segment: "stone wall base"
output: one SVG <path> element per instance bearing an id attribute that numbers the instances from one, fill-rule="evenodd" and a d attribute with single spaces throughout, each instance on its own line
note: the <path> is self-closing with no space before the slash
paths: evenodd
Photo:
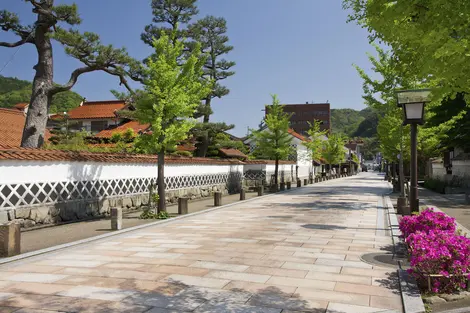
<path id="1" fill-rule="evenodd" d="M 141 206 L 149 204 L 149 193 L 141 194 L 126 196 L 120 196 L 103 199 L 80 201 L 71 201 L 52 204 L 38 205 L 27 207 L 14 208 L 0 212 L 0 224 L 7 223 L 13 221 L 19 223 L 23 229 L 41 225 L 54 224 L 83 220 L 100 217 L 110 216 L 111 207 L 122 208 L 124 212 L 138 210 Z M 169 204 L 176 204 L 179 197 L 186 197 L 192 200 L 212 197 L 215 192 L 222 192 L 223 196 L 229 193 L 225 184 L 220 185 L 173 190 L 166 191 L 166 202 Z"/>

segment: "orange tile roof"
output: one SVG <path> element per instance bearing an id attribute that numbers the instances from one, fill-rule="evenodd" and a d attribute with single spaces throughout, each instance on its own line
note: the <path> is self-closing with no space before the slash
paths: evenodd
<path id="1" fill-rule="evenodd" d="M 29 103 L 19 103 L 13 106 L 14 108 L 19 110 L 24 111 L 27 106 L 29 106 Z"/>
<path id="2" fill-rule="evenodd" d="M 249 157 L 237 149 L 235 149 L 229 148 L 231 149 L 220 148 L 219 151 L 225 156 L 231 158 L 239 158 L 246 159 Z"/>
<path id="3" fill-rule="evenodd" d="M 115 112 L 120 110 L 126 107 L 126 103 L 121 100 L 115 100 L 111 101 L 103 101 L 85 102 L 80 106 L 76 108 L 72 109 L 68 112 L 69 119 L 100 119 L 115 118 L 116 116 Z"/>
<path id="4" fill-rule="evenodd" d="M 247 160 L 243 162 L 246 164 L 275 164 L 275 160 Z M 279 164 L 282 165 L 292 165 L 297 163 L 295 161 L 279 160 Z"/>
<path id="5" fill-rule="evenodd" d="M 22 160 L 27 161 L 31 160 L 38 161 L 68 161 L 91 162 L 116 163 L 157 163 L 157 156 L 153 155 L 130 154 L 118 153 L 100 153 L 86 152 L 66 151 L 39 149 L 33 149 L 16 147 L 0 144 L 0 160 Z M 242 161 L 229 159 L 218 159 L 187 157 L 180 157 L 172 156 L 165 158 L 165 162 L 169 164 L 201 164 L 214 165 L 243 164 Z"/>
<path id="6" fill-rule="evenodd" d="M 136 134 L 140 132 L 140 131 L 144 131 L 148 129 L 150 126 L 150 124 L 140 124 L 139 122 L 135 121 L 130 121 L 112 129 L 107 129 L 102 131 L 95 135 L 95 137 L 104 138 L 111 138 L 113 134 L 118 133 L 123 133 L 127 131 L 128 129 L 132 129 Z"/>
<path id="7" fill-rule="evenodd" d="M 16 109 L 12 109 L 0 108 L 0 144 L 8 145 L 13 146 L 20 146 L 24 127 L 26 118 L 25 113 Z"/>
<path id="8" fill-rule="evenodd" d="M 294 131 L 293 129 L 289 128 L 288 131 L 288 133 L 302 141 L 306 141 L 309 140 L 305 137 Z"/>

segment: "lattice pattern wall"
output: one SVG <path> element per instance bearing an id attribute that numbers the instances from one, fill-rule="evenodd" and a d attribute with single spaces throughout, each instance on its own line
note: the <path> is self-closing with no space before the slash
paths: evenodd
<path id="1" fill-rule="evenodd" d="M 50 204 L 67 201 L 100 199 L 109 197 L 126 196 L 147 193 L 149 185 L 157 181 L 152 178 L 130 178 L 126 179 L 117 179 L 86 181 L 51 182 L 35 183 L 9 184 L 0 184 L 0 209 L 4 208 L 28 206 L 42 204 Z M 234 190 L 240 185 L 241 178 L 241 173 L 235 172 L 231 173 L 223 173 L 200 175 L 177 176 L 165 177 L 166 190 L 172 190 L 210 186 L 226 184 L 229 191 Z"/>

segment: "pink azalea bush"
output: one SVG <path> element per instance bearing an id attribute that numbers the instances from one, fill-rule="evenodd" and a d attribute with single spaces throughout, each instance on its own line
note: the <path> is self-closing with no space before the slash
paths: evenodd
<path id="1" fill-rule="evenodd" d="M 432 209 L 426 209 L 418 215 L 403 217 L 399 225 L 409 251 L 411 268 L 409 271 L 417 280 L 421 286 L 427 286 L 427 279 L 428 275 L 437 274 L 443 275 L 443 277 L 432 277 L 432 291 L 436 293 L 448 292 L 452 292 L 466 287 L 466 283 L 470 272 L 470 239 L 456 234 L 456 228 L 455 219 L 440 212 L 436 212 Z"/>
<path id="2" fill-rule="evenodd" d="M 470 272 L 470 239 L 447 231 L 435 230 L 437 231 L 427 233 L 419 231 L 410 235 L 405 241 L 409 247 L 411 254 L 410 261 L 411 269 L 408 271 L 423 285 L 427 285 L 427 275 L 432 274 L 439 274 L 445 276 L 441 278 L 432 277 L 432 291 L 436 293 L 441 292 L 452 292 L 466 287 L 467 277 Z"/>
<path id="3" fill-rule="evenodd" d="M 423 232 L 428 233 L 432 231 L 438 230 L 446 232 L 455 233 L 456 229 L 455 219 L 441 212 L 436 212 L 431 208 L 427 208 L 418 215 L 408 216 L 404 216 L 400 222 L 399 227 L 405 239 L 411 234 L 419 231 Z"/>

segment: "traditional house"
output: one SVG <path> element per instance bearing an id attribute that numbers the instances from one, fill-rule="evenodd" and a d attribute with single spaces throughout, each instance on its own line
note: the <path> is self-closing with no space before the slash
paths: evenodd
<path id="1" fill-rule="evenodd" d="M 289 161 L 295 161 L 295 170 L 294 174 L 296 178 L 303 179 L 308 178 L 315 175 L 314 170 L 314 165 L 312 161 L 311 154 L 307 147 L 302 143 L 309 139 L 305 137 L 291 129 L 287 130 L 292 138 L 291 145 L 293 153 L 288 157 Z M 250 152 L 254 151 L 256 146 L 253 138 L 249 137 L 243 141 L 250 147 Z M 263 130 L 267 129 L 266 127 L 261 129 Z"/>
<path id="2" fill-rule="evenodd" d="M 55 127 L 54 122 L 62 118 L 68 121 L 70 130 L 84 130 L 96 134 L 111 127 L 118 126 L 129 121 L 126 117 L 121 116 L 117 113 L 127 110 L 134 110 L 134 108 L 121 100 L 113 100 L 109 101 L 93 101 L 83 102 L 77 107 L 72 109 L 64 115 L 65 114 L 58 114 L 51 116 L 51 120 L 50 127 Z"/>

